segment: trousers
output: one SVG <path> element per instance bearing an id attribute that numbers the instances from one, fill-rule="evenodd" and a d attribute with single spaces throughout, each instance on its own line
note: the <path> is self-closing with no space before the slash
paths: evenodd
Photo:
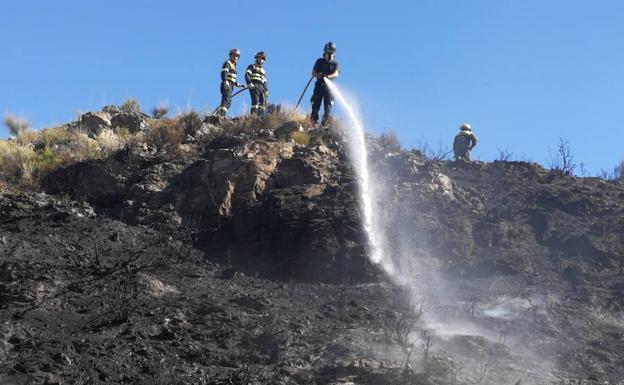
<path id="1" fill-rule="evenodd" d="M 314 87 L 313 94 L 311 99 L 312 105 L 311 120 L 316 124 L 319 118 L 319 113 L 321 102 L 323 102 L 324 108 L 323 122 L 327 121 L 331 115 L 332 108 L 333 104 L 333 96 L 329 90 L 329 89 L 322 80 L 317 80 Z"/>

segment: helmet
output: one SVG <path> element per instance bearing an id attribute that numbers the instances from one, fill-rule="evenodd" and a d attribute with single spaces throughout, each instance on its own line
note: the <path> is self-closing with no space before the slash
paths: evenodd
<path id="1" fill-rule="evenodd" d="M 466 123 L 462 123 L 461 127 L 460 125 L 460 130 L 463 131 L 470 131 L 471 129 L 471 128 L 470 124 Z"/>
<path id="2" fill-rule="evenodd" d="M 229 55 L 235 55 L 240 56 L 240 52 L 239 49 L 234 48 L 229 51 Z"/>
<path id="3" fill-rule="evenodd" d="M 266 53 L 265 55 L 264 51 L 259 51 L 259 53 L 258 51 L 254 57 L 256 58 L 260 58 L 264 60 L 266 60 Z"/>
<path id="4" fill-rule="evenodd" d="M 329 42 L 325 44 L 324 48 L 324 52 L 335 53 L 336 51 L 336 46 L 333 42 Z"/>

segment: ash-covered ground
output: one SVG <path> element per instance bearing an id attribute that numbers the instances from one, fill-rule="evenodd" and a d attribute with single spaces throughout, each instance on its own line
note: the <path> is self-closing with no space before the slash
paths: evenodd
<path id="1" fill-rule="evenodd" d="M 576 178 L 526 162 L 460 163 L 427 160 L 417 151 L 391 151 L 370 140 L 370 159 L 378 179 L 377 204 L 388 257 L 396 269 L 393 276 L 367 260 L 367 237 L 361 226 L 355 179 L 339 135 L 311 130 L 309 144 L 299 145 L 264 129 L 253 133 L 221 134 L 202 144 L 185 144 L 186 152 L 176 157 L 138 142 L 106 158 L 86 161 L 53 171 L 41 185 L 42 192 L 3 191 L 0 202 L 0 383 L 7 384 L 470 384 L 619 384 L 624 376 L 624 239 L 624 185 L 595 178 Z"/>

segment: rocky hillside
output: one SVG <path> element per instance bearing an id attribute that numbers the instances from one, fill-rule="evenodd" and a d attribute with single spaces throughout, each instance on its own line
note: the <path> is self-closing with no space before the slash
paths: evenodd
<path id="1" fill-rule="evenodd" d="M 0 199 L 0 328 L 0 383 L 159 384 L 542 384 L 618 383 L 624 376 L 624 300 L 624 185 L 599 179 L 569 177 L 527 162 L 461 163 L 427 160 L 417 151 L 387 151 L 372 138 L 368 144 L 376 182 L 375 202 L 386 261 L 395 268 L 393 275 L 367 260 L 368 239 L 361 225 L 356 182 L 338 126 L 328 132 L 308 129 L 298 123 L 267 119 L 239 121 L 151 119 L 111 109 L 83 116 L 78 123 L 95 137 L 128 124 L 133 139 L 97 158 L 68 162 L 47 172 L 39 181 L 41 192 L 20 192 L 7 188 Z M 46 151 L 47 144 L 32 151 Z"/>

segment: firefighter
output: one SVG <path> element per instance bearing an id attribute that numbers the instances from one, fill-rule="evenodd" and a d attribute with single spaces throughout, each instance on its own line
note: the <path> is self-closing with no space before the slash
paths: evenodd
<path id="1" fill-rule="evenodd" d="M 477 138 L 473 132 L 472 133 L 471 126 L 467 123 L 463 123 L 460 127 L 460 132 L 455 136 L 453 145 L 454 157 L 456 161 L 470 162 L 470 151 L 476 146 L 477 142 Z"/>
<path id="2" fill-rule="evenodd" d="M 229 59 L 223 63 L 221 71 L 221 84 L 220 89 L 222 98 L 221 103 L 215 114 L 221 116 L 225 116 L 231 104 L 232 93 L 233 87 L 244 87 L 243 85 L 237 82 L 237 74 L 236 65 L 240 55 L 240 51 L 237 49 L 233 49 L 229 51 Z"/>
<path id="3" fill-rule="evenodd" d="M 266 60 L 265 52 L 261 51 L 255 55 L 255 62 L 247 67 L 245 74 L 245 78 L 251 97 L 251 114 L 262 115 L 266 109 L 268 93 L 268 86 L 266 78 L 266 73 L 263 64 Z"/>
<path id="4" fill-rule="evenodd" d="M 321 102 L 324 104 L 324 113 L 322 123 L 323 125 L 327 124 L 331 116 L 331 111 L 333 103 L 333 97 L 324 80 L 326 78 L 334 80 L 339 75 L 340 71 L 338 62 L 334 58 L 336 50 L 336 45 L 332 42 L 328 42 L 324 47 L 324 53 L 322 58 L 317 59 L 312 70 L 312 76 L 317 79 L 315 85 L 311 100 L 312 104 L 311 120 L 315 125 L 318 121 Z"/>

